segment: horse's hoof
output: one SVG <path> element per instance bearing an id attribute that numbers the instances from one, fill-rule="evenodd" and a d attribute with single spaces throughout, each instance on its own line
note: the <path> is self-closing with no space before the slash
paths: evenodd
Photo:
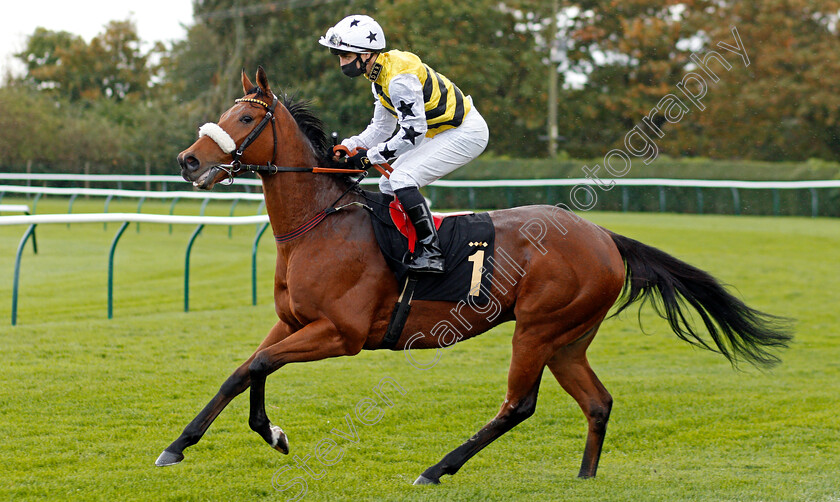
<path id="1" fill-rule="evenodd" d="M 155 462 L 155 465 L 161 467 L 174 465 L 180 463 L 184 459 L 184 455 L 181 453 L 175 453 L 164 450 Z"/>
<path id="2" fill-rule="evenodd" d="M 435 485 L 440 484 L 440 480 L 434 480 L 424 477 L 426 476 L 421 475 L 414 481 L 413 485 Z"/>
<path id="3" fill-rule="evenodd" d="M 289 445 L 287 437 L 283 430 L 279 427 L 271 424 L 270 428 L 272 440 L 271 445 L 273 448 L 279 451 L 284 454 L 289 454 Z"/>

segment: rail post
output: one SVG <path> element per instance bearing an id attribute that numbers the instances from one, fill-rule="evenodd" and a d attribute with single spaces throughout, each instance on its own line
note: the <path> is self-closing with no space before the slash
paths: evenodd
<path id="1" fill-rule="evenodd" d="M 269 223 L 267 222 L 262 225 L 255 238 L 252 248 L 252 305 L 257 305 L 257 252 L 260 239 L 269 225 Z"/>
<path id="2" fill-rule="evenodd" d="M 235 209 L 239 201 L 239 199 L 234 199 L 232 202 L 229 214 L 230 217 L 233 217 Z M 228 236 L 230 240 L 232 237 L 232 231 L 233 225 L 229 225 L 228 232 Z"/>
<path id="3" fill-rule="evenodd" d="M 256 212 L 256 215 L 260 215 L 265 208 L 265 200 L 263 199 L 260 203 Z M 260 224 L 257 224 L 256 229 L 258 233 L 260 229 Z"/>
<path id="4" fill-rule="evenodd" d="M 27 241 L 31 235 L 34 235 L 36 224 L 32 224 L 27 229 L 20 242 L 16 253 L 14 273 L 13 283 L 12 302 L 11 323 L 12 327 L 16 325 L 17 317 L 18 292 L 19 286 L 20 264 L 22 253 Z"/>
<path id="5" fill-rule="evenodd" d="M 34 198 L 33 201 L 32 210 L 32 214 L 35 214 L 37 210 L 37 206 L 38 202 L 42 196 L 44 194 L 40 193 L 37 193 Z"/>
<path id="6" fill-rule="evenodd" d="M 697 200 L 697 210 L 698 214 L 703 214 L 704 212 L 704 201 L 702 189 L 699 187 L 695 187 L 696 196 Z"/>
<path id="7" fill-rule="evenodd" d="M 186 250 L 185 263 L 184 290 L 184 312 L 189 312 L 189 266 L 192 247 L 196 239 L 204 227 L 204 224 L 199 224 L 193 233 L 190 239 Z"/>
<path id="8" fill-rule="evenodd" d="M 170 208 L 169 212 L 170 216 L 174 215 L 174 211 L 176 203 L 179 201 L 179 197 L 174 197 L 170 206 Z M 171 235 L 173 231 L 173 227 L 172 224 L 169 224 L 169 234 Z"/>
<path id="9" fill-rule="evenodd" d="M 734 215 L 741 215 L 741 208 L 739 192 L 737 187 L 730 187 L 733 199 Z"/>
<path id="10" fill-rule="evenodd" d="M 143 196 L 139 198 L 139 199 L 137 207 L 137 213 L 140 214 L 142 210 L 142 206 L 146 199 L 146 198 L 147 197 Z M 136 225 L 136 231 L 139 235 L 140 231 L 140 225 L 139 221 Z"/>
<path id="11" fill-rule="evenodd" d="M 75 194 L 72 194 L 69 200 L 68 208 L 67 212 L 68 214 L 72 214 L 72 210 L 74 202 L 78 195 L 78 193 L 73 193 Z M 67 223 L 67 228 L 70 228 L 70 223 Z"/>
<path id="12" fill-rule="evenodd" d="M 130 222 L 124 222 L 119 229 L 113 240 L 109 250 L 108 267 L 107 290 L 107 315 L 108 319 L 113 319 L 113 291 L 114 259 L 115 251 L 117 244 Z"/>
<path id="13" fill-rule="evenodd" d="M 104 207 L 103 212 L 107 214 L 108 212 L 110 203 L 113 198 L 113 194 L 109 194 L 106 198 L 106 199 L 104 203 Z M 103 222 L 103 229 L 107 231 L 107 222 Z"/>

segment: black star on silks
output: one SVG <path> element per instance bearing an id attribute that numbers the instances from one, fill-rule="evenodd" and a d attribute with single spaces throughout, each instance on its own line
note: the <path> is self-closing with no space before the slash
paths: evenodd
<path id="1" fill-rule="evenodd" d="M 360 22 L 360 20 L 359 19 L 355 19 L 351 21 L 350 26 L 351 28 L 357 26 Z"/>
<path id="2" fill-rule="evenodd" d="M 416 137 L 421 136 L 422 133 L 415 131 L 414 127 L 411 126 L 407 128 L 403 127 L 404 134 L 403 138 L 409 140 L 414 146 Z"/>
<path id="3" fill-rule="evenodd" d="M 385 148 L 379 153 L 386 159 L 386 161 L 394 157 L 396 153 L 396 151 L 394 150 L 390 150 L 386 144 Z"/>
<path id="4" fill-rule="evenodd" d="M 407 116 L 415 116 L 412 110 L 413 102 L 406 102 L 400 99 L 400 106 L 396 109 L 402 113 L 402 118 L 405 118 Z"/>
<path id="5" fill-rule="evenodd" d="M 370 43 L 371 42 L 376 41 L 376 34 L 372 32 L 371 31 L 368 37 L 367 37 Z"/>

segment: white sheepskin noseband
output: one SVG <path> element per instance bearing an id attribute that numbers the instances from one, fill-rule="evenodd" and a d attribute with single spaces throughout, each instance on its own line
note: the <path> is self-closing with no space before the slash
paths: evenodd
<path id="1" fill-rule="evenodd" d="M 208 136 L 217 143 L 224 153 L 229 154 L 234 150 L 236 146 L 234 141 L 227 132 L 215 123 L 206 123 L 199 128 L 199 137 Z"/>

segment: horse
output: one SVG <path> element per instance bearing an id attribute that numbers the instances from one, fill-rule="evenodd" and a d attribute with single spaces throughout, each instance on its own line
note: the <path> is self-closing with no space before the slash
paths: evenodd
<path id="1" fill-rule="evenodd" d="M 786 319 L 756 310 L 734 296 L 713 276 L 660 250 L 588 222 L 570 210 L 544 204 L 488 212 L 496 231 L 497 275 L 489 291 L 494 309 L 440 301 L 415 301 L 403 331 L 392 350 L 436 349 L 480 334 L 501 323 L 515 320 L 506 394 L 499 413 L 474 435 L 423 472 L 413 484 L 438 484 L 442 475 L 454 475 L 471 457 L 534 413 L 543 369 L 547 367 L 564 390 L 575 399 L 584 415 L 588 426 L 579 478 L 595 477 L 614 399 L 591 369 L 585 353 L 610 310 L 616 306 L 615 315 L 637 301 L 651 301 L 679 339 L 723 355 L 735 367 L 745 361 L 761 368 L 781 362 L 776 352 L 788 346 L 793 336 Z M 244 95 L 213 124 L 202 126 L 198 140 L 177 156 L 183 178 L 205 191 L 250 170 L 260 175 L 270 226 L 277 239 L 274 298 L 277 321 L 251 356 L 226 379 L 217 393 L 155 461 L 159 467 L 182 462 L 184 449 L 196 444 L 229 402 L 250 387 L 249 426 L 273 448 L 287 455 L 290 447 L 285 432 L 269 420 L 265 408 L 265 378 L 287 364 L 356 355 L 361 351 L 381 348 L 400 286 L 380 253 L 365 204 L 368 199 L 348 175 L 330 168 L 331 146 L 323 127 L 306 102 L 273 94 L 264 68 L 258 68 L 255 85 L 242 71 L 241 79 Z M 699 316 L 706 333 L 694 328 L 690 311 Z M 439 320 L 455 318 L 448 329 L 434 329 Z"/>

